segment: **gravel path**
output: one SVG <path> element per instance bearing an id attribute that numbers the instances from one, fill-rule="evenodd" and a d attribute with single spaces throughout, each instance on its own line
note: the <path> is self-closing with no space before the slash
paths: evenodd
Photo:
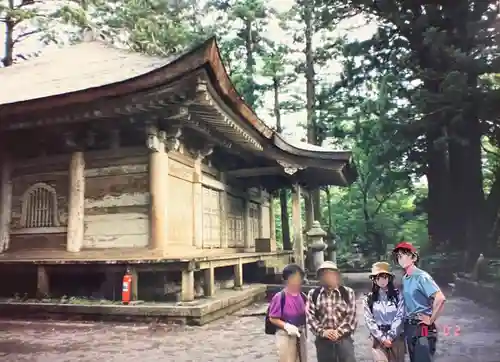
<path id="1" fill-rule="evenodd" d="M 89 361 L 122 362 L 139 360 L 143 362 L 165 361 L 188 362 L 218 362 L 222 361 L 241 362 L 277 362 L 273 339 L 263 333 L 263 316 L 243 316 L 261 308 L 257 305 L 238 315 L 230 316 L 202 327 L 97 323 L 36 322 L 0 321 L 0 360 L 4 362 L 63 362 Z M 447 303 L 444 314 L 440 320 L 440 339 L 436 362 L 500 362 L 500 313 L 475 304 L 468 300 L 452 296 Z M 367 332 L 363 324 L 360 312 L 360 321 L 355 337 L 357 361 L 362 362 L 371 361 Z M 315 353 L 312 341 L 309 341 L 310 361 L 315 361 Z M 445 325 L 451 328 L 449 337 L 444 335 Z M 461 335 L 453 335 L 457 325 Z"/>

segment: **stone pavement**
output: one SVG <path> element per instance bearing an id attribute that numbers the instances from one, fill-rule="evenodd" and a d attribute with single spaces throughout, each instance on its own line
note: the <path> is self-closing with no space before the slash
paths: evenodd
<path id="1" fill-rule="evenodd" d="M 263 307 L 255 305 L 239 315 L 234 315 L 201 327 L 92 323 L 0 321 L 0 362 L 60 362 L 93 361 L 118 362 L 137 361 L 146 362 L 165 361 L 188 362 L 220 362 L 224 361 L 239 362 L 277 362 L 273 337 L 263 334 L 263 316 L 245 316 Z M 500 313 L 475 304 L 471 301 L 455 297 L 450 297 L 440 321 L 441 330 L 437 362 L 500 362 Z M 357 362 L 371 362 L 367 332 L 360 317 L 359 327 L 355 337 Z M 309 344 L 311 361 L 316 360 L 312 340 Z M 447 325 L 451 328 L 450 335 L 446 337 L 444 331 Z M 458 336 L 453 335 L 457 325 L 460 330 Z"/>

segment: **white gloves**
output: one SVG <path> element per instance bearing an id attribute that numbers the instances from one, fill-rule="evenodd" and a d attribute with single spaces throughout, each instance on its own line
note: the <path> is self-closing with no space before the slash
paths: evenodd
<path id="1" fill-rule="evenodd" d="M 293 336 L 300 337 L 300 333 L 299 329 L 295 326 L 285 322 L 284 329 L 288 334 L 288 335 Z"/>

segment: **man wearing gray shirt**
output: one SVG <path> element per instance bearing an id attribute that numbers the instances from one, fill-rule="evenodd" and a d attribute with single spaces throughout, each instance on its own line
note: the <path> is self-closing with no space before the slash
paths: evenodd
<path id="1" fill-rule="evenodd" d="M 384 261 L 373 264 L 370 276 L 373 283 L 372 292 L 367 295 L 364 301 L 364 316 L 365 324 L 371 333 L 372 353 L 374 362 L 404 362 L 405 348 L 404 340 L 402 336 L 403 327 L 404 307 L 403 299 L 398 290 L 394 286 L 393 282 L 394 276 L 390 269 L 390 265 Z"/>

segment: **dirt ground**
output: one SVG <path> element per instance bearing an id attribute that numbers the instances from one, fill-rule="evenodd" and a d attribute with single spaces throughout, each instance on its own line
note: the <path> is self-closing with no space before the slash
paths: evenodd
<path id="1" fill-rule="evenodd" d="M 0 360 L 6 362 L 36 361 L 41 362 L 104 361 L 109 362 L 140 361 L 144 362 L 165 361 L 188 362 L 230 361 L 235 362 L 277 362 L 273 338 L 263 333 L 263 316 L 245 316 L 263 307 L 256 305 L 237 315 L 230 316 L 202 327 L 92 323 L 36 322 L 0 321 Z M 444 314 L 440 319 L 440 338 L 436 362 L 500 362 L 500 313 L 475 304 L 468 300 L 451 296 L 447 303 Z M 361 314 L 358 308 L 360 316 L 358 329 L 355 335 L 357 361 L 361 362 L 371 361 L 367 332 L 361 319 Z M 309 361 L 315 361 L 315 353 L 312 340 L 309 340 Z M 449 328 L 449 336 L 445 335 Z"/>

